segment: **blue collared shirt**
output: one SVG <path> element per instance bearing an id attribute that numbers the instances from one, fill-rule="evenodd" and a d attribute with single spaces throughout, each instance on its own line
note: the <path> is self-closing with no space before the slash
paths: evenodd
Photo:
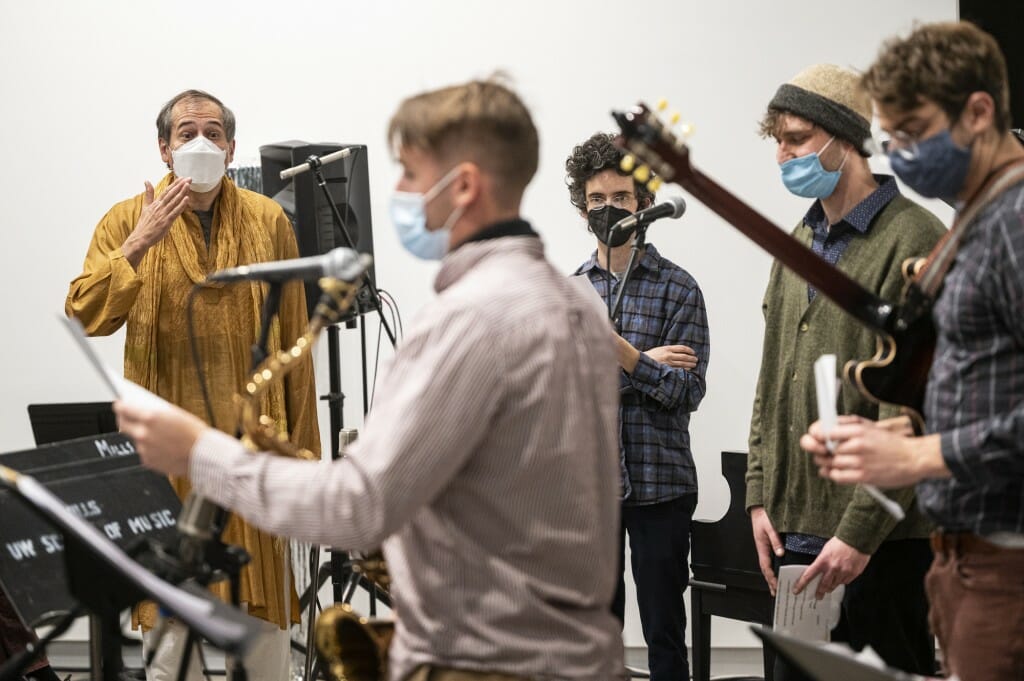
<path id="1" fill-rule="evenodd" d="M 873 175 L 879 186 L 867 197 L 859 203 L 837 223 L 830 226 L 820 200 L 816 200 L 804 216 L 804 221 L 813 231 L 812 250 L 834 267 L 855 235 L 867 235 L 875 218 L 899 192 L 894 176 L 889 175 Z M 815 298 L 817 292 L 812 286 L 808 285 L 808 303 Z"/>
<path id="2" fill-rule="evenodd" d="M 703 295 L 697 283 L 689 273 L 660 255 L 653 245 L 648 244 L 630 276 L 622 301 L 620 335 L 642 353 L 633 374 L 620 371 L 620 448 L 623 464 L 623 504 L 644 505 L 667 501 L 697 491 L 697 482 L 688 429 L 690 413 L 696 410 L 705 393 L 705 378 L 710 352 L 708 325 Z M 693 370 L 669 367 L 650 358 L 644 351 L 660 346 L 678 344 L 692 348 L 699 359 Z M 600 296 L 607 300 L 611 278 L 611 297 L 616 296 L 619 280 L 598 265 L 596 252 L 576 271 L 575 275 L 586 275 Z"/>

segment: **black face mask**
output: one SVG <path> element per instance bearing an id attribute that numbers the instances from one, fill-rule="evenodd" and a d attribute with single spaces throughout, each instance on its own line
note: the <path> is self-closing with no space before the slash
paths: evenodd
<path id="1" fill-rule="evenodd" d="M 616 223 L 631 216 L 633 213 L 625 209 L 614 207 L 610 203 L 600 208 L 590 210 L 587 215 L 590 229 L 600 241 L 612 248 L 620 246 L 628 242 L 633 234 L 634 230 L 613 233 L 609 242 L 609 231 Z"/>

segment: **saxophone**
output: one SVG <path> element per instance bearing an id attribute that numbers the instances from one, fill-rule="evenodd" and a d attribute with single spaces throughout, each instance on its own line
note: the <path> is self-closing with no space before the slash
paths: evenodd
<path id="1" fill-rule="evenodd" d="M 318 282 L 324 294 L 316 307 L 305 332 L 290 349 L 271 354 L 257 367 L 246 384 L 243 393 L 234 397 L 244 443 L 250 450 L 274 452 L 280 455 L 309 460 L 320 460 L 316 454 L 291 442 L 285 429 L 280 427 L 269 415 L 261 414 L 261 400 L 276 380 L 280 381 L 311 351 L 314 341 L 324 327 L 337 322 L 352 304 L 359 289 L 359 282 L 370 261 L 370 257 L 350 251 L 346 258 L 336 269 L 340 271 L 336 277 L 324 277 Z M 394 632 L 394 623 L 386 620 L 369 620 L 358 615 L 349 604 L 341 604 L 325 609 L 318 619 L 315 630 L 316 647 L 327 666 L 331 677 L 337 681 L 375 681 L 386 677 L 387 651 Z M 365 577 L 386 593 L 390 582 L 383 559 L 378 550 L 363 558 L 351 560 L 352 571 Z"/>
<path id="2" fill-rule="evenodd" d="M 318 282 L 323 292 L 323 296 L 316 307 L 305 332 L 290 349 L 270 354 L 255 370 L 246 384 L 243 393 L 235 395 L 235 403 L 244 444 L 252 451 L 267 451 L 290 457 L 318 461 L 320 457 L 307 449 L 291 443 L 285 428 L 279 428 L 273 418 L 261 412 L 261 400 L 274 383 L 281 380 L 311 351 L 314 341 L 324 327 L 337 322 L 352 304 L 359 289 L 358 282 L 370 262 L 370 256 L 350 251 L 340 265 L 338 277 L 323 277 Z"/>
<path id="3" fill-rule="evenodd" d="M 366 618 L 356 613 L 349 603 L 340 603 L 325 609 L 318 619 L 315 632 L 316 647 L 333 681 L 381 681 L 387 677 L 388 650 L 394 634 L 395 624 L 392 620 Z M 353 571 L 370 579 L 377 587 L 386 591 L 389 580 L 384 562 L 379 553 L 375 552 L 365 559 L 353 561 Z"/>

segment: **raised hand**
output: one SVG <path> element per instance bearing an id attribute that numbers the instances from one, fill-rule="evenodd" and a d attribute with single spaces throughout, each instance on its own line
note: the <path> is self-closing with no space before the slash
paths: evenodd
<path id="1" fill-rule="evenodd" d="M 145 184 L 145 194 L 143 200 L 143 208 L 135 227 L 122 246 L 122 251 L 133 268 L 137 267 L 143 256 L 151 247 L 163 239 L 174 222 L 189 206 L 189 198 L 190 178 L 178 178 L 157 198 L 153 187 L 147 180 Z"/>

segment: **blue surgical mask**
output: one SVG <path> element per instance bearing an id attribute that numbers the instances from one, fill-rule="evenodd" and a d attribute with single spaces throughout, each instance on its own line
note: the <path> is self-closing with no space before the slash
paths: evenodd
<path id="1" fill-rule="evenodd" d="M 826 171 L 820 162 L 820 155 L 835 139 L 834 135 L 820 150 L 785 162 L 780 165 L 783 183 L 790 192 L 803 198 L 825 199 L 833 193 L 841 176 L 842 168 L 845 164 L 846 156 L 845 154 L 839 168 L 834 171 Z"/>
<path id="2" fill-rule="evenodd" d="M 963 187 L 969 168 L 971 157 L 971 148 L 957 146 L 948 129 L 918 142 L 916 155 L 909 159 L 902 155 L 899 150 L 894 150 L 889 153 L 889 159 L 894 173 L 912 189 L 922 196 L 953 201 Z"/>
<path id="3" fill-rule="evenodd" d="M 425 260 L 441 260 L 448 251 L 451 228 L 463 213 L 463 208 L 456 208 L 439 230 L 427 230 L 426 205 L 442 191 L 457 175 L 457 168 L 454 168 L 425 193 L 395 191 L 391 197 L 390 208 L 391 218 L 401 243 L 412 255 Z"/>

